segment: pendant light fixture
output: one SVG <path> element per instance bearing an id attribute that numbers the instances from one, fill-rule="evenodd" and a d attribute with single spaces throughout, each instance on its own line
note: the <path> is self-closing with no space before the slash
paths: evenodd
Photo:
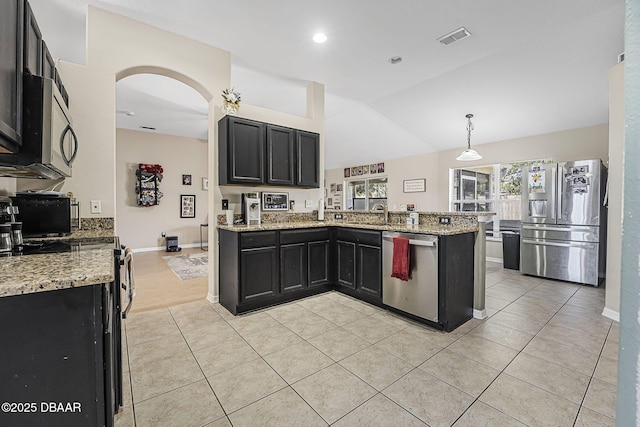
<path id="1" fill-rule="evenodd" d="M 462 152 L 455 160 L 462 161 L 470 161 L 482 159 L 482 156 L 478 152 L 471 148 L 470 143 L 471 132 L 474 128 L 470 118 L 473 118 L 473 114 L 467 114 L 466 117 L 468 119 L 467 126 L 468 137 L 467 139 L 468 145 L 467 149 Z"/>

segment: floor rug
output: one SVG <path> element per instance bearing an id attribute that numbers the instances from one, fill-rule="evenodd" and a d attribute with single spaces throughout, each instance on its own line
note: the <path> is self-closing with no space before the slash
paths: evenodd
<path id="1" fill-rule="evenodd" d="M 205 277 L 208 275 L 208 255 L 207 251 L 202 253 L 177 255 L 171 256 L 164 256 L 162 257 L 164 261 L 175 274 L 182 280 L 187 280 L 196 278 Z"/>

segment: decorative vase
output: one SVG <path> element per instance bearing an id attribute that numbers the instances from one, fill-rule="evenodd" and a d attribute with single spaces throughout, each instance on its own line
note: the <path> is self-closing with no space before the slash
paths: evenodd
<path id="1" fill-rule="evenodd" d="M 225 102 L 224 106 L 227 114 L 230 115 L 234 115 L 236 114 L 238 109 L 238 105 L 233 103 Z"/>

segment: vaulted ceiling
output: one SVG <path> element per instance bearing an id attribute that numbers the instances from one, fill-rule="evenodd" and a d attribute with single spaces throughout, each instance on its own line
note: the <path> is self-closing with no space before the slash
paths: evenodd
<path id="1" fill-rule="evenodd" d="M 608 72 L 624 49 L 624 0 L 547 0 L 534 2 L 518 0 L 401 0 L 394 2 L 375 0 L 273 0 L 261 2 L 246 0 L 30 0 L 46 41 L 54 57 L 84 64 L 86 4 L 91 4 L 229 51 L 232 55 L 232 83 L 242 94 L 243 102 L 303 116 L 307 80 L 325 84 L 325 135 L 327 168 L 359 164 L 466 146 L 466 113 L 475 114 L 472 145 L 604 123 L 608 121 Z M 169 84 L 156 76 L 132 76 L 118 83 L 118 126 L 138 129 L 143 125 L 157 127 L 157 132 L 206 138 L 207 110 L 203 100 L 179 84 Z M 464 25 L 473 36 L 444 47 L 436 39 Z M 313 43 L 312 35 L 320 31 L 328 36 L 326 44 Z M 387 61 L 393 56 L 402 56 L 402 61 L 394 66 Z M 135 116 L 127 116 L 124 111 L 133 111 Z"/>

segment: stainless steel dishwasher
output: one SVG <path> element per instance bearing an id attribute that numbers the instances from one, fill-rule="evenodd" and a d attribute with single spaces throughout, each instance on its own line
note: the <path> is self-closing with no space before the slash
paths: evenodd
<path id="1" fill-rule="evenodd" d="M 438 312 L 439 297 L 438 292 L 438 236 L 400 232 L 383 232 L 382 250 L 383 262 L 383 304 L 421 318 L 437 323 L 439 319 Z M 404 281 L 391 277 L 393 256 L 393 237 L 409 238 L 410 248 L 410 268 L 409 281 Z"/>

